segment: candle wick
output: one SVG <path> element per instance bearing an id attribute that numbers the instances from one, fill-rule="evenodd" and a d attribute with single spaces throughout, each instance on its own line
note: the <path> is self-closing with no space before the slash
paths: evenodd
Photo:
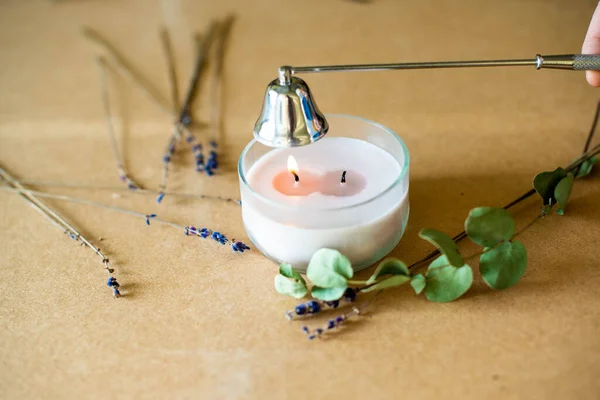
<path id="1" fill-rule="evenodd" d="M 289 171 L 293 174 L 294 178 L 294 179 L 296 183 L 299 182 L 299 177 L 296 172 L 292 170 L 293 171 Z"/>
<path id="2" fill-rule="evenodd" d="M 346 172 L 348 171 L 343 171 L 341 178 L 341 183 L 346 183 Z"/>

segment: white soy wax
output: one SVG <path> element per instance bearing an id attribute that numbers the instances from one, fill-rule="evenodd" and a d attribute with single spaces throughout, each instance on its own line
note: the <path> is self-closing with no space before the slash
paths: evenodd
<path id="1" fill-rule="evenodd" d="M 309 260 L 316 250 L 325 247 L 339 250 L 350 259 L 355 270 L 368 266 L 380 259 L 395 247 L 403 234 L 408 216 L 408 154 L 401 140 L 394 134 L 378 125 L 358 118 L 338 116 L 330 120 L 331 129 L 326 137 L 313 144 L 297 148 L 269 149 L 253 141 L 247 148 L 240 159 L 240 171 L 242 202 L 242 216 L 246 230 L 255 247 L 268 257 L 278 262 L 288 262 L 301 271 L 305 270 Z M 354 137 L 337 137 L 331 133 L 339 125 L 339 118 L 354 125 L 368 124 L 360 129 L 354 126 Z M 287 167 L 290 155 L 295 159 L 297 180 Z M 345 183 L 341 183 L 341 174 L 345 170 Z M 369 142 L 359 137 L 366 133 Z M 389 146 L 392 152 L 388 151 L 386 144 L 391 139 Z"/>

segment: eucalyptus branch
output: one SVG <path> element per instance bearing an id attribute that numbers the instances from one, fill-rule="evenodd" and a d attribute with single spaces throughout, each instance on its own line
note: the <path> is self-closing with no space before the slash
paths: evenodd
<path id="1" fill-rule="evenodd" d="M 581 156 L 566 167 L 565 169 L 568 173 L 576 170 L 582 163 L 600 153 L 600 143 L 587 151 Z M 426 263 L 441 254 L 439 250 L 436 249 L 420 260 L 419 260 L 408 266 L 409 270 L 417 269 L 421 267 Z M 535 194 L 537 190 L 531 189 L 504 206 L 503 209 L 507 210 Z M 457 243 L 465 239 L 468 236 L 464 230 L 453 237 L 452 240 Z"/>
<path id="2" fill-rule="evenodd" d="M 13 189 L 5 188 L 17 193 L 22 198 L 32 205 L 35 209 L 47 218 L 51 223 L 59 228 L 73 239 L 80 242 L 84 245 L 91 249 L 94 253 L 100 257 L 108 276 L 107 285 L 112 288 L 113 295 L 116 299 L 121 296 L 119 289 L 120 285 L 115 277 L 113 276 L 114 270 L 111 266 L 108 258 L 100 249 L 95 246 L 56 212 L 47 206 L 35 196 L 33 192 L 26 189 L 4 169 L 0 167 L 0 175 Z"/>

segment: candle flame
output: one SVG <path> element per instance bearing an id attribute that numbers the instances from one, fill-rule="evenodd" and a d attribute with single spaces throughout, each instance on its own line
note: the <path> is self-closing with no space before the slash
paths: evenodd
<path id="1" fill-rule="evenodd" d="M 299 172 L 298 164 L 295 158 L 291 155 L 288 157 L 287 166 L 288 170 L 291 174 L 292 172 L 296 173 L 300 173 Z"/>

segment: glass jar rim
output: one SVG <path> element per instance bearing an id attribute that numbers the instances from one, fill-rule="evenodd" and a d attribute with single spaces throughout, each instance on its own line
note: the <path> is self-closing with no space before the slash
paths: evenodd
<path id="1" fill-rule="evenodd" d="M 369 203 L 379 198 L 387 193 L 402 182 L 407 173 L 410 162 L 410 156 L 407 146 L 397 133 L 383 125 L 374 121 L 361 117 L 343 114 L 332 113 L 334 114 L 326 114 L 326 118 L 346 118 L 358 120 L 374 126 L 384 131 L 400 144 L 404 157 L 404 162 L 401 168 L 401 172 L 391 184 L 381 192 L 359 203 L 337 207 L 327 208 L 323 208 L 305 207 L 280 203 L 261 194 L 254 190 L 247 180 L 243 170 L 243 161 L 246 155 L 253 145 L 258 143 L 254 138 L 246 145 L 239 158 L 238 163 L 238 174 L 243 184 L 250 192 L 255 197 L 262 202 L 267 203 L 268 205 L 282 209 L 296 210 L 300 209 L 305 210 L 323 211 L 340 210 L 346 210 L 360 207 Z"/>

